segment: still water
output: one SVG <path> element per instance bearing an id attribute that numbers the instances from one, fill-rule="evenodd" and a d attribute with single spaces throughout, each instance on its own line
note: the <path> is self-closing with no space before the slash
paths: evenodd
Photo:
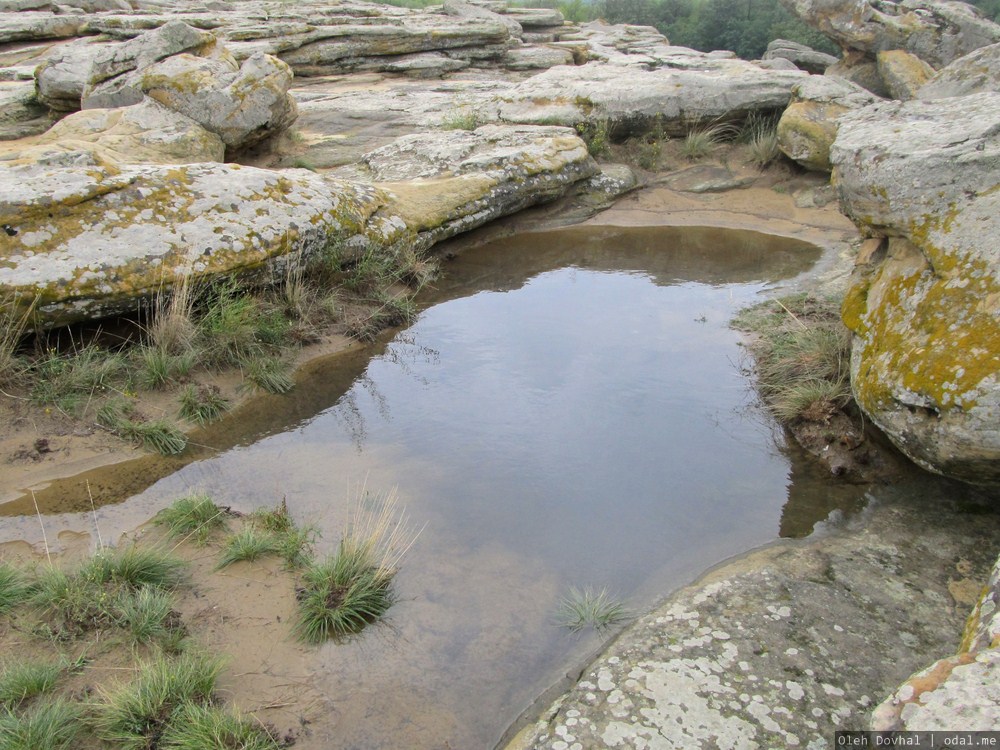
<path id="1" fill-rule="evenodd" d="M 804 536 L 832 512 L 854 511 L 861 501 L 858 488 L 830 484 L 784 444 L 783 436 L 752 404 L 737 334 L 727 324 L 738 309 L 754 302 L 771 285 L 806 272 L 820 251 L 796 241 L 727 230 L 574 228 L 507 239 L 463 253 L 446 266 L 447 277 L 426 293 L 416 322 L 375 348 L 313 364 L 290 396 L 264 398 L 229 424 L 232 448 L 182 466 L 125 500 L 122 507 L 148 516 L 175 498 L 197 489 L 241 510 L 273 505 L 284 497 L 297 521 L 317 523 L 323 534 L 321 552 L 333 549 L 356 483 L 381 491 L 396 486 L 413 527 L 424 529 L 405 558 L 389 623 L 346 645 L 327 645 L 317 652 L 310 681 L 336 701 L 342 719 L 317 748 L 490 748 L 534 698 L 582 664 L 602 640 L 595 633 L 572 634 L 554 623 L 558 602 L 570 586 L 605 587 L 635 611 L 645 611 L 660 597 L 714 563 L 781 536 Z M 136 471 L 155 479 L 165 465 L 150 460 Z"/>

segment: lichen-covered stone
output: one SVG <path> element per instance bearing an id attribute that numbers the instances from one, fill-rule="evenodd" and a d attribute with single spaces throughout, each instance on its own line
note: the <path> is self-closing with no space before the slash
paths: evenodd
<path id="1" fill-rule="evenodd" d="M 226 148 L 219 136 L 206 130 L 193 120 L 148 99 L 139 104 L 123 108 L 85 110 L 66 116 L 19 153 L 19 159 L 41 160 L 55 152 L 90 152 L 97 163 L 144 164 L 177 164 L 201 162 L 222 162 Z"/>
<path id="2" fill-rule="evenodd" d="M 981 48 L 954 61 L 940 71 L 917 91 L 917 98 L 929 100 L 989 91 L 1000 92 L 1000 43 Z"/>
<path id="3" fill-rule="evenodd" d="M 816 171 L 830 171 L 830 148 L 837 136 L 837 121 L 844 113 L 863 107 L 876 101 L 876 97 L 862 88 L 846 80 L 831 76 L 812 76 L 793 87 L 791 103 L 783 113 L 777 127 L 777 132 L 779 147 L 784 154 L 808 169 Z"/>
<path id="4" fill-rule="evenodd" d="M 898 2 L 879 2 L 875 0 L 781 0 L 786 8 L 845 48 L 862 51 L 872 57 L 879 51 L 902 49 L 939 68 L 976 49 L 1000 41 L 1000 26 L 986 18 L 969 4 L 944 0 L 902 0 Z"/>
<path id="5" fill-rule="evenodd" d="M 39 133 L 47 129 L 50 123 L 47 117 L 47 109 L 37 101 L 34 84 L 27 81 L 0 81 L 0 141 L 21 138 Z"/>
<path id="6" fill-rule="evenodd" d="M 292 72 L 289 66 L 275 57 L 259 53 L 246 60 L 237 70 L 226 60 L 215 60 L 187 55 L 176 55 L 146 69 L 142 78 L 142 89 L 147 95 L 169 108 L 186 115 L 222 138 L 228 148 L 241 149 L 259 142 L 287 128 L 297 118 L 297 108 L 294 99 L 287 93 L 292 81 Z"/>
<path id="7" fill-rule="evenodd" d="M 800 43 L 782 39 L 777 39 L 770 41 L 763 56 L 763 60 L 782 59 L 790 61 L 798 68 L 814 74 L 823 74 L 829 66 L 837 62 L 837 58 L 826 53 L 820 52 Z"/>
<path id="8" fill-rule="evenodd" d="M 879 51 L 876 57 L 878 72 L 892 98 L 906 101 L 916 97 L 918 90 L 934 75 L 935 71 L 930 65 L 911 53 L 900 50 Z"/>
<path id="9" fill-rule="evenodd" d="M 890 238 L 884 260 L 860 270 L 843 306 L 844 320 L 856 335 L 852 355 L 852 385 L 859 405 L 902 451 L 926 468 L 971 482 L 1000 482 L 1000 252 L 1000 170 L 1000 94 L 988 93 L 939 100 L 881 103 L 842 116 L 831 159 L 843 210 L 867 233 Z"/>
<path id="10" fill-rule="evenodd" d="M 38 299 L 34 310 L 42 323 L 51 325 L 133 310 L 137 298 L 148 297 L 184 274 L 203 280 L 223 273 L 257 271 L 294 260 L 303 260 L 333 243 L 351 244 L 365 241 L 366 221 L 386 199 L 378 188 L 326 179 L 307 171 L 274 172 L 235 165 L 201 164 L 170 166 L 88 166 L 61 168 L 33 164 L 0 168 L 0 222 L 7 230 L 0 235 L 0 286 L 24 300 Z"/>

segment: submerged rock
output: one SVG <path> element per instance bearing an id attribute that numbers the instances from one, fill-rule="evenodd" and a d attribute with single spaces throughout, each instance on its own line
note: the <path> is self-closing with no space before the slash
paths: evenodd
<path id="1" fill-rule="evenodd" d="M 1000 146 L 1000 94 L 991 92 L 939 100 L 879 103 L 843 116 L 830 154 L 843 211 L 870 235 L 888 237 L 883 253 L 861 268 L 844 304 L 843 317 L 856 336 L 852 356 L 852 386 L 859 405 L 902 451 L 925 468 L 971 482 L 1000 482 L 1000 254 L 1000 175 L 996 167 Z"/>

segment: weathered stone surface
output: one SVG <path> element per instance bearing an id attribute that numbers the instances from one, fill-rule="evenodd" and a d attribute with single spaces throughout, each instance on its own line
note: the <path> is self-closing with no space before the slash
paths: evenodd
<path id="1" fill-rule="evenodd" d="M 863 529 L 823 536 L 801 545 L 779 545 L 733 561 L 670 597 L 664 604 L 627 628 L 538 721 L 518 735 L 506 750 L 566 750 L 570 748 L 831 748 L 833 731 L 867 726 L 870 709 L 929 655 L 951 647 L 965 611 L 952 598 L 948 580 L 958 576 L 954 562 L 962 557 L 966 575 L 981 575 L 990 564 L 987 550 L 970 566 L 968 541 L 949 540 L 948 526 L 935 526 L 945 519 L 927 511 L 928 502 L 912 496 L 926 494 L 948 507 L 953 489 L 937 489 L 927 480 L 912 480 L 893 507 L 872 507 Z M 968 516 L 958 523 L 989 547 L 989 536 Z"/>
<path id="2" fill-rule="evenodd" d="M 552 46 L 533 46 L 511 48 L 504 56 L 503 63 L 507 69 L 514 70 L 546 69 L 559 65 L 571 65 L 575 62 L 572 52 L 566 49 Z"/>
<path id="3" fill-rule="evenodd" d="M 915 98 L 919 89 L 934 75 L 935 71 L 929 64 L 912 54 L 901 50 L 880 51 L 877 55 L 877 64 L 878 72 L 892 98 L 906 101 Z"/>
<path id="4" fill-rule="evenodd" d="M 798 68 L 814 74 L 823 74 L 829 66 L 837 62 L 837 58 L 826 53 L 820 52 L 800 43 L 782 39 L 770 41 L 763 56 L 764 60 L 775 59 L 784 59 L 790 61 Z"/>
<path id="5" fill-rule="evenodd" d="M 484 7 L 459 0 L 444 0 L 442 7 L 444 14 L 460 18 L 482 19 L 500 23 L 506 27 L 511 37 L 520 38 L 523 32 L 522 26 L 514 19 L 508 16 L 500 14 Z"/>
<path id="6" fill-rule="evenodd" d="M 890 98 L 889 90 L 882 79 L 876 62 L 862 53 L 855 51 L 847 51 L 841 60 L 829 67 L 826 71 L 826 75 L 845 79 L 869 91 L 880 98 Z"/>
<path id="7" fill-rule="evenodd" d="M 926 468 L 972 482 L 1000 482 L 1000 255 L 997 251 L 1000 226 L 1000 94 L 989 92 L 940 100 L 881 103 L 842 116 L 831 157 L 843 211 L 867 232 L 890 238 L 885 259 L 861 270 L 844 303 L 843 318 L 856 335 L 852 355 L 852 385 L 859 405 L 902 451 Z"/>
<path id="8" fill-rule="evenodd" d="M 558 198 L 572 185 L 597 173 L 598 169 L 582 140 L 570 129 L 554 127 L 483 126 L 473 131 L 455 130 L 402 137 L 362 158 L 363 176 L 376 182 L 394 197 L 392 208 L 417 235 L 419 246 L 424 247 L 529 206 Z"/>
<path id="9" fill-rule="evenodd" d="M 292 72 L 288 65 L 274 57 L 259 52 L 244 62 L 237 71 L 226 61 L 201 58 L 190 55 L 176 55 L 145 70 L 142 79 L 142 89 L 148 96 L 173 110 L 186 115 L 222 138 L 228 148 L 239 149 L 255 144 L 288 127 L 298 117 L 294 99 L 287 93 L 292 81 Z"/>
<path id="10" fill-rule="evenodd" d="M 846 48 L 862 51 L 872 56 L 881 51 L 897 49 L 904 50 L 939 68 L 976 49 L 1000 41 L 1000 26 L 988 20 L 967 3 L 942 0 L 902 0 L 898 2 L 878 2 L 871 0 L 782 0 L 784 5 L 803 20 Z"/>
<path id="11" fill-rule="evenodd" d="M 0 8 L 0 43 L 6 43 L 27 40 L 56 39 L 67 39 L 79 35 L 87 19 L 83 14 L 55 14 L 48 12 L 6 12 Z"/>
<path id="12" fill-rule="evenodd" d="M 793 87 L 791 104 L 784 111 L 778 124 L 777 131 L 779 147 L 784 154 L 808 169 L 819 171 L 830 171 L 830 148 L 836 138 L 838 118 L 846 112 L 860 108 L 876 101 L 876 97 L 862 88 L 843 79 L 831 76 L 812 76 Z"/>
<path id="13" fill-rule="evenodd" d="M 34 84 L 20 80 L 19 82 L 0 82 L 0 141 L 21 138 L 43 132 L 51 123 L 47 117 L 47 109 L 37 101 Z"/>
<path id="14" fill-rule="evenodd" d="M 663 68 L 651 70 L 630 66 L 625 73 L 620 66 L 592 63 L 581 66 L 561 66 L 552 68 L 514 86 L 479 109 L 483 118 L 522 123 L 557 123 L 572 126 L 589 123 L 609 125 L 616 133 L 643 131 L 657 122 L 668 135 L 684 134 L 695 124 L 723 119 L 739 119 L 754 111 L 782 108 L 788 104 L 792 86 L 808 75 L 797 71 L 768 71 L 740 60 L 702 58 L 701 70 Z"/>
<path id="15" fill-rule="evenodd" d="M 102 51 L 102 45 L 89 39 L 81 39 L 62 46 L 57 50 L 38 68 L 35 74 L 38 101 L 56 112 L 72 112 L 80 108 L 80 103 L 94 57 Z"/>
<path id="16" fill-rule="evenodd" d="M 47 160 L 59 152 L 91 154 L 96 164 L 177 164 L 201 162 L 222 162 L 226 147 L 219 136 L 201 127 L 198 123 L 151 100 L 142 103 L 124 108 L 86 110 L 66 116 L 15 156 L 8 156 L 5 160 Z"/>
<path id="17" fill-rule="evenodd" d="M 977 50 L 953 62 L 941 70 L 917 92 L 917 98 L 928 100 L 988 91 L 1000 91 L 1000 44 L 995 44 Z"/>
<path id="18" fill-rule="evenodd" d="M 38 294 L 37 310 L 43 321 L 57 323 L 134 309 L 134 301 L 185 274 L 200 278 L 282 262 L 284 255 L 307 257 L 330 242 L 357 243 L 369 217 L 386 199 L 378 188 L 329 180 L 300 169 L 283 173 L 224 164 L 153 166 L 53 168 L 36 164 L 0 168 L 0 224 L 7 226 L 0 245 L 0 285 L 31 300 Z"/>

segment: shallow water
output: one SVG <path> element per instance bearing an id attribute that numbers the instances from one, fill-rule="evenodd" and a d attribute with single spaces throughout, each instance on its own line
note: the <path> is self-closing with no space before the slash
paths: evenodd
<path id="1" fill-rule="evenodd" d="M 176 497 L 197 489 L 244 511 L 286 499 L 295 519 L 320 525 L 323 552 L 332 548 L 358 482 L 375 491 L 397 486 L 413 527 L 423 529 L 397 580 L 400 600 L 387 622 L 349 644 L 323 646 L 313 662 L 310 682 L 334 699 L 334 712 L 309 741 L 323 748 L 490 748 L 531 700 L 582 663 L 602 639 L 593 633 L 572 634 L 553 623 L 558 603 L 570 586 L 606 587 L 637 611 L 724 558 L 782 536 L 804 536 L 832 512 L 851 513 L 863 504 L 859 488 L 834 484 L 785 446 L 781 432 L 755 409 L 741 367 L 740 337 L 727 322 L 771 284 L 807 271 L 820 252 L 800 242 L 729 230 L 576 228 L 503 240 L 462 254 L 447 266 L 448 277 L 422 299 L 426 307 L 414 324 L 380 346 L 311 365 L 290 397 L 261 399 L 216 435 L 229 449 L 185 465 L 147 458 L 116 474 L 94 474 L 98 497 L 127 496 L 121 487 L 151 486 L 98 513 L 102 529 L 147 517 Z M 5 518 L 4 539 L 31 537 L 32 518 Z M 50 519 L 69 528 L 87 523 L 83 514 L 64 513 Z"/>

